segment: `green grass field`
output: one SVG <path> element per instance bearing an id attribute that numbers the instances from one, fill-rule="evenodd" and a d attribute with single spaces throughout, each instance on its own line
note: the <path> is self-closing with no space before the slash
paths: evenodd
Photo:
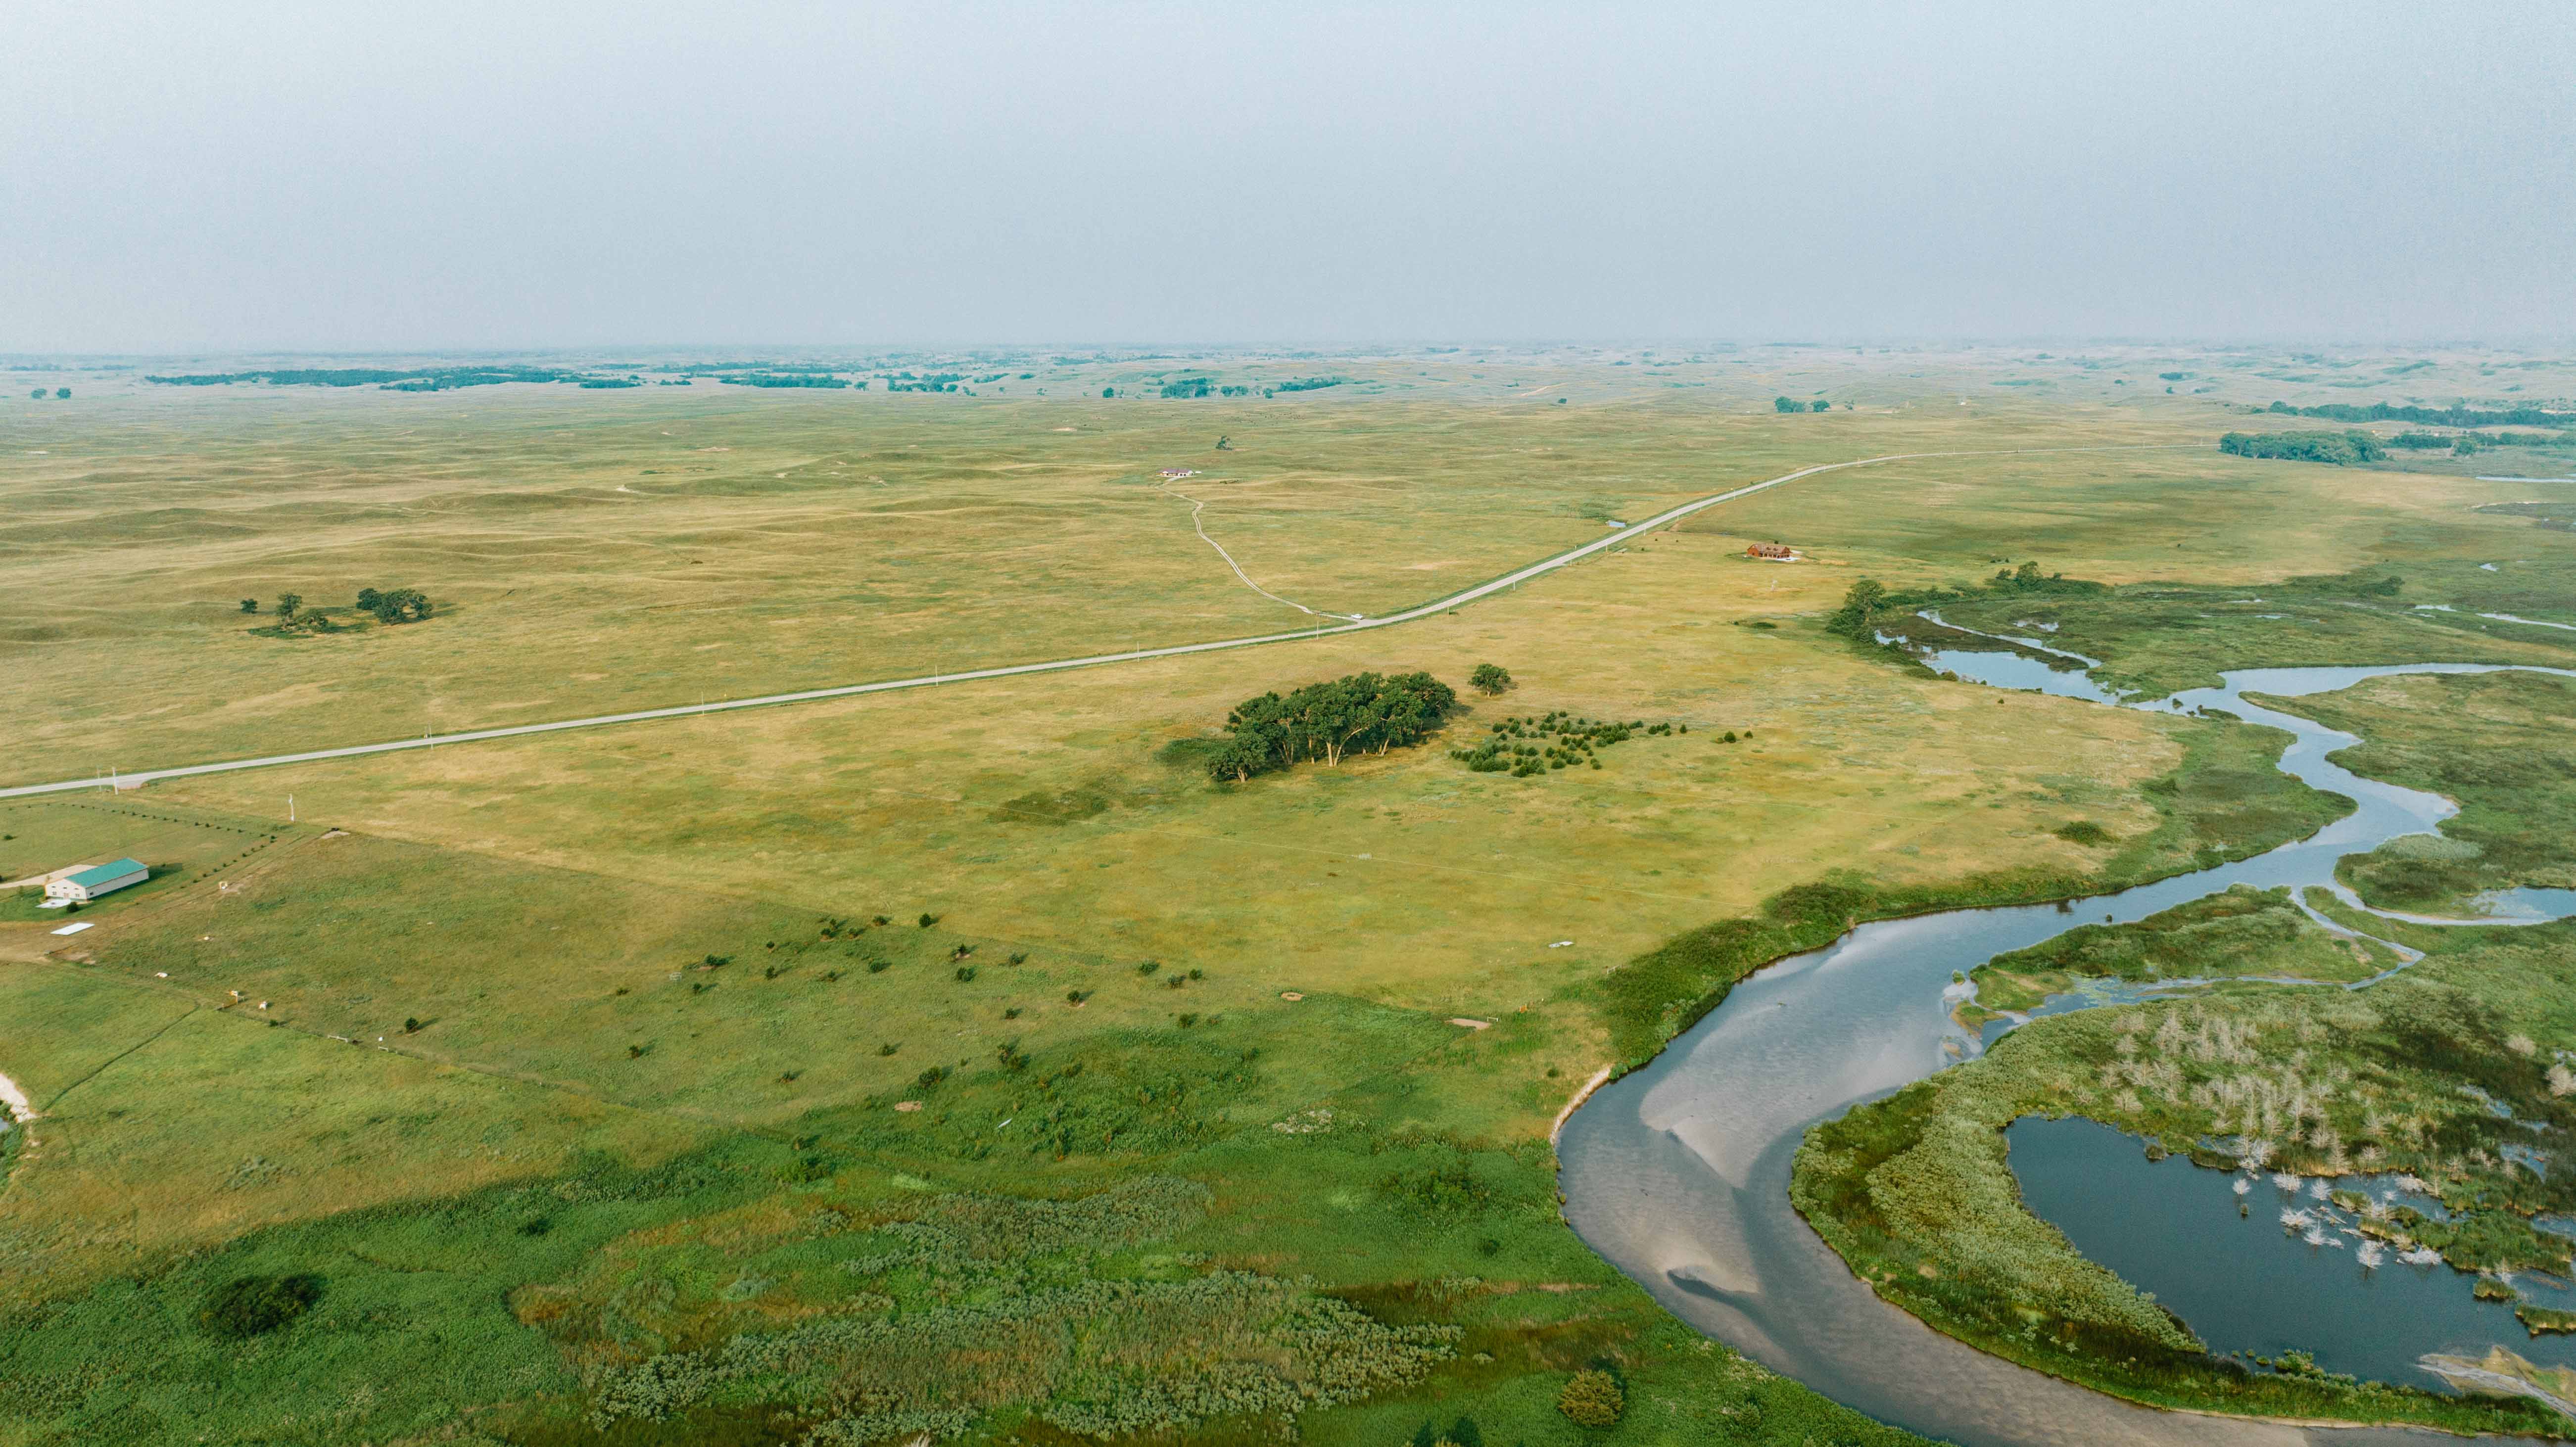
<path id="1" fill-rule="evenodd" d="M 0 881 L 29 881 L 74 865 L 101 864 L 127 856 L 146 865 L 150 878 L 80 908 L 76 914 L 95 923 L 133 913 L 149 914 L 167 902 L 165 896 L 231 868 L 249 865 L 288 831 L 264 821 L 207 815 L 163 799 L 144 800 L 104 790 L 90 796 L 52 796 L 0 804 Z M 59 926 L 68 916 L 40 908 L 42 885 L 21 882 L 0 896 L 0 925 L 44 920 Z"/>
<path id="2" fill-rule="evenodd" d="M 977 398 L 725 391 L 374 393 L 103 390 L 84 411 L 3 409 L 0 642 L 27 681 L 5 773 L 20 782 L 1294 626 L 1191 532 L 1190 508 L 1264 588 L 1322 609 L 1380 614 L 1601 535 L 1609 521 L 1817 462 L 1904 451 L 1988 452 L 1833 473 L 1734 504 L 1453 615 L 1348 638 L 0 804 L 0 860 L 30 871 L 122 852 L 176 869 L 90 910 L 76 939 L 0 915 L 0 1018 L 45 1022 L 0 1058 L 40 1115 L 0 1143 L 0 1441 L 869 1442 L 933 1429 L 987 1442 L 1312 1440 L 1323 1444 L 1903 1440 L 1687 1331 L 1580 1245 L 1556 1216 L 1548 1125 L 1594 1072 L 1647 1056 L 1745 971 L 1873 913 L 2084 892 L 2266 848 L 2340 812 L 2272 771 L 2265 730 L 1973 688 L 1855 649 L 1822 628 L 1853 578 L 1961 585 L 2020 558 L 2124 586 L 2233 592 L 2434 551 L 2395 599 L 2329 610 L 2356 650 L 2396 642 L 2563 660 L 2557 640 L 2414 611 L 2417 601 L 2493 606 L 2485 555 L 2554 558 L 2528 517 L 2468 511 L 2512 489 L 2416 472 L 2245 462 L 2211 446 L 2235 405 L 2349 396 L 2252 358 L 2204 358 L 2215 394 L 2133 387 L 2171 357 L 1709 355 L 1613 369 L 1603 358 L 1293 362 L 1346 385 L 1265 400 L 1103 400 L 1188 363 L 1070 364 Z M 1427 747 L 1220 786 L 1198 761 L 1237 700 L 1359 670 L 1426 669 L 1456 684 L 1488 660 L 1516 676 Z M 2177 603 L 2146 626 L 2108 606 L 2062 622 L 2140 677 L 2322 636 Z M 1498 720 L 1558 711 L 1676 725 L 1534 779 L 1475 773 L 1447 755 Z M 361 586 L 424 588 L 436 617 L 304 638 L 265 636 L 234 600 L 293 591 L 339 607 Z M 1555 1394 L 1588 1367 L 1624 1384 L 1620 1426 L 1578 1430 Z M 2109 947 L 2021 971 L 2023 990 L 2165 956 Z M 1777 567 L 1740 556 L 1752 537 L 1791 540 L 1810 561 Z M 1768 401 L 1795 388 L 1857 405 L 1790 418 Z M 2220 929 L 2253 969 L 2269 917 Z M 263 1333 L 225 1335 L 249 1299 L 284 1314 Z"/>

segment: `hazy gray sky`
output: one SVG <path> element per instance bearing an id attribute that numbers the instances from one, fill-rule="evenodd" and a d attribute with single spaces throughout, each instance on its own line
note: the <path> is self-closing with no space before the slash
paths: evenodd
<path id="1" fill-rule="evenodd" d="M 2576 5 L 2201 5 L 1064 5 L 657 3 L 228 4 L 21 0 L 0 10 L 0 350 L 370 349 L 674 343 L 1226 342 L 1422 339 L 2127 336 L 2507 340 L 2576 334 Z"/>

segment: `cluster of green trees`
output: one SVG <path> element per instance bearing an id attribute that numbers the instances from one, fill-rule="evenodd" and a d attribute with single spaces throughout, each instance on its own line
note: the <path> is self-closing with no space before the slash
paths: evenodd
<path id="1" fill-rule="evenodd" d="M 2460 428 L 2512 425 L 2550 427 L 2576 427 L 2576 413 L 2561 413 L 2533 407 L 2487 410 L 2459 406 L 2435 408 L 2377 403 L 2368 405 L 2338 404 L 2296 407 L 2277 401 L 2268 410 L 2274 414 L 2304 416 L 2349 423 L 2393 421 Z"/>
<path id="2" fill-rule="evenodd" d="M 382 590 L 367 588 L 359 590 L 355 606 L 382 623 L 393 625 L 424 620 L 433 615 L 433 605 L 422 591 L 410 588 Z M 301 594 L 288 592 L 280 594 L 273 608 L 273 628 L 283 631 L 332 632 L 338 627 L 321 608 L 308 608 Z M 245 597 L 239 603 L 241 613 L 254 615 L 259 612 L 259 600 Z"/>
<path id="3" fill-rule="evenodd" d="M 2336 465 L 2348 465 L 2385 460 L 2387 451 L 2375 434 L 2356 429 L 2341 431 L 2315 431 L 2272 433 L 2229 432 L 2222 437 L 2220 447 L 2223 452 L 2251 458 L 2312 461 Z"/>
<path id="4" fill-rule="evenodd" d="M 1218 384 L 1213 378 L 1199 377 L 1189 377 L 1166 381 L 1159 386 L 1158 394 L 1162 399 L 1177 400 L 1203 399 L 1211 396 L 1236 397 L 1250 396 L 1254 389 L 1250 385 Z M 1104 389 L 1103 396 L 1113 395 L 1112 390 Z"/>
<path id="5" fill-rule="evenodd" d="M 1689 732 L 1686 724 L 1602 721 L 1561 711 L 1553 711 L 1534 720 L 1512 718 L 1490 725 L 1490 735 L 1472 748 L 1453 749 L 1449 756 L 1477 772 L 1508 772 L 1515 778 L 1537 777 L 1553 770 L 1576 766 L 1601 767 L 1596 751 L 1636 737 Z"/>
<path id="6" fill-rule="evenodd" d="M 880 377 L 889 392 L 956 392 L 959 384 L 967 379 L 964 373 L 943 373 L 915 374 L 908 371 Z"/>
<path id="7" fill-rule="evenodd" d="M 1775 396 L 1774 403 L 1775 411 L 1780 413 L 1827 412 L 1831 410 L 1832 404 L 1828 400 L 1818 399 L 1811 403 L 1805 403 L 1785 396 Z"/>
<path id="8" fill-rule="evenodd" d="M 57 399 L 69 399 L 72 394 L 69 387 L 58 387 L 53 390 L 51 395 Z M 48 396 L 47 388 L 38 387 L 31 390 L 31 399 L 42 400 Z"/>
<path id="9" fill-rule="evenodd" d="M 1301 688 L 1284 696 L 1274 691 L 1245 702 L 1230 712 L 1225 728 L 1232 737 L 1208 759 L 1208 770 L 1212 778 L 1239 782 L 1313 759 L 1334 767 L 1349 753 L 1385 753 L 1389 748 L 1418 746 L 1449 717 L 1457 702 L 1455 691 L 1423 671 L 1386 676 L 1369 671 Z"/>
<path id="10" fill-rule="evenodd" d="M 1469 681 L 1472 687 L 1489 696 L 1498 696 L 1513 686 L 1513 680 L 1508 670 L 1494 663 L 1480 663 L 1472 670 Z"/>
<path id="11" fill-rule="evenodd" d="M 794 373 L 756 372 L 746 374 L 722 376 L 718 379 L 722 384 L 773 389 L 846 389 L 853 385 L 850 381 L 827 373 L 798 372 Z"/>
<path id="12" fill-rule="evenodd" d="M 431 602 L 420 590 L 405 587 L 386 590 L 370 588 L 361 589 L 356 598 L 356 606 L 387 625 L 426 620 L 433 612 Z"/>
<path id="13" fill-rule="evenodd" d="M 291 592 L 281 593 L 274 605 L 272 628 L 279 631 L 331 632 L 337 627 L 321 609 L 306 607 L 302 595 Z M 246 598 L 241 600 L 242 610 L 246 613 L 257 613 L 257 599 Z"/>
<path id="14" fill-rule="evenodd" d="M 1323 389 L 1343 385 L 1347 382 L 1347 378 L 1333 376 L 1296 379 L 1274 384 L 1270 390 L 1279 393 L 1291 393 Z"/>
<path id="15" fill-rule="evenodd" d="M 1878 619 L 1885 614 L 1972 600 L 1995 595 L 2085 597 L 2110 593 L 2110 586 L 2097 581 L 2067 578 L 2061 573 L 2043 574 L 2035 561 L 2025 561 L 2016 567 L 2000 570 L 1980 588 L 1935 588 L 1894 591 L 1872 578 L 1858 578 L 1848 589 L 1843 604 L 1826 622 L 1828 632 L 1869 642 L 1875 637 Z"/>
<path id="16" fill-rule="evenodd" d="M 1989 591 L 2019 595 L 2044 594 L 2089 596 L 2108 592 L 2108 585 L 2089 580 L 2067 579 L 2062 573 L 2042 574 L 2038 562 L 2026 560 L 2015 567 L 1998 571 L 1985 585 Z"/>

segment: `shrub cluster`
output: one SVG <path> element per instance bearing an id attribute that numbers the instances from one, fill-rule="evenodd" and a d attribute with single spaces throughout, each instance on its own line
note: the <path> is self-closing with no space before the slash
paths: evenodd
<path id="1" fill-rule="evenodd" d="M 1687 725 L 1607 722 L 1562 711 L 1553 711 L 1536 719 L 1510 719 L 1492 724 L 1489 736 L 1472 747 L 1450 750 L 1450 756 L 1478 772 L 1508 772 L 1515 778 L 1535 777 L 1554 769 L 1584 765 L 1599 769 L 1597 751 L 1639 735 L 1657 736 L 1687 731 Z"/>
<path id="2" fill-rule="evenodd" d="M 260 1336 L 287 1326 L 321 1298 L 323 1285 L 320 1276 L 299 1274 L 284 1276 L 253 1275 L 234 1278 L 209 1294 L 199 1312 L 199 1324 L 215 1335 L 237 1339 Z"/>
<path id="3" fill-rule="evenodd" d="M 1567 1419 L 1582 1427 L 1604 1429 L 1615 1426 L 1625 1411 L 1624 1393 L 1616 1379 L 1603 1370 L 1585 1370 L 1574 1375 L 1560 1394 L 1557 1408 Z"/>

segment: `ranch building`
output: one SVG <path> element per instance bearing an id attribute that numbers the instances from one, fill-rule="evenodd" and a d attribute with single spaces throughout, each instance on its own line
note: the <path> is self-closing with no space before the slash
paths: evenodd
<path id="1" fill-rule="evenodd" d="M 84 903 L 110 892 L 145 881 L 149 875 L 146 866 L 130 857 L 91 867 L 49 882 L 45 886 L 46 898 Z"/>

